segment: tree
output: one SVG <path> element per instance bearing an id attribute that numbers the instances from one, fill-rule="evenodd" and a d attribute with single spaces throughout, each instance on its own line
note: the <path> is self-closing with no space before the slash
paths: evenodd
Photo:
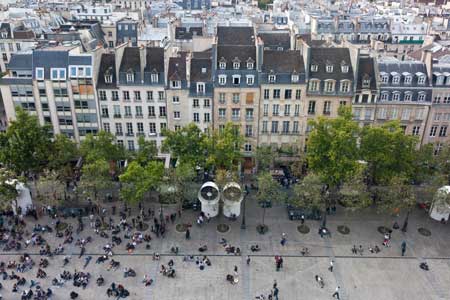
<path id="1" fill-rule="evenodd" d="M 20 175 L 22 174 L 37 173 L 43 169 L 47 162 L 50 154 L 51 136 L 51 129 L 49 125 L 40 126 L 37 116 L 32 116 L 21 108 L 16 108 L 16 119 L 11 122 L 5 133 L 0 133 L 0 161 L 6 165 L 11 170 Z"/>
<path id="2" fill-rule="evenodd" d="M 412 162 L 412 167 L 413 169 L 411 177 L 415 184 L 421 184 L 429 181 L 438 174 L 439 167 L 437 158 L 434 154 L 434 144 L 427 144 L 420 147 L 420 148 L 414 151 L 414 155 L 415 159 Z"/>
<path id="3" fill-rule="evenodd" d="M 132 161 L 127 167 L 124 173 L 119 176 L 119 179 L 122 185 L 121 192 L 120 190 L 121 196 L 126 202 L 134 203 L 142 201 L 146 193 L 156 189 L 161 182 L 164 175 L 164 166 L 162 162 L 156 161 L 151 161 L 145 166 L 140 165 L 137 161 Z"/>
<path id="4" fill-rule="evenodd" d="M 447 184 L 449 184 L 450 182 L 450 144 L 448 143 L 447 143 L 443 145 L 442 149 L 438 152 L 436 158 L 435 156 L 437 173 L 439 173 L 445 175 L 446 177 Z"/>
<path id="5" fill-rule="evenodd" d="M 140 136 L 138 140 L 138 149 L 135 153 L 134 158 L 141 166 L 145 166 L 146 165 L 155 158 L 158 152 L 156 145 L 157 144 L 152 141 L 146 141 L 144 137 Z"/>
<path id="6" fill-rule="evenodd" d="M 76 143 L 63 134 L 57 134 L 55 137 L 51 147 L 51 152 L 49 158 L 49 168 L 53 170 L 58 170 L 63 169 L 74 161 L 78 158 L 79 154 Z"/>
<path id="7" fill-rule="evenodd" d="M 263 171 L 267 171 L 273 166 L 275 159 L 276 155 L 276 151 L 272 151 L 272 148 L 269 146 L 258 146 L 256 150 L 256 161 L 258 169 L 259 172 Z"/>
<path id="8" fill-rule="evenodd" d="M 190 194 L 189 192 L 192 187 L 193 181 L 196 175 L 196 174 L 192 165 L 187 163 L 182 163 L 174 168 L 166 169 L 166 174 L 163 180 L 164 184 L 161 188 L 161 194 L 167 198 L 173 198 L 165 201 L 175 203 L 182 205 L 184 199 Z"/>
<path id="9" fill-rule="evenodd" d="M 283 199 L 283 193 L 281 193 L 281 187 L 279 183 L 273 179 L 272 175 L 268 172 L 263 172 L 257 177 L 258 187 L 258 191 L 256 197 L 258 201 L 271 201 L 272 203 L 279 202 Z M 265 233 L 267 230 L 267 226 L 265 222 L 266 205 L 263 205 L 263 209 L 262 222 L 258 227 L 258 231 L 261 233 Z"/>
<path id="10" fill-rule="evenodd" d="M 86 135 L 86 138 L 81 142 L 80 147 L 80 152 L 85 160 L 86 162 L 90 163 L 97 160 L 103 160 L 107 162 L 114 162 L 118 160 L 123 159 L 126 157 L 124 148 L 120 146 L 115 143 L 116 140 L 113 134 L 105 131 L 101 131 L 95 136 L 91 134 Z"/>
<path id="11" fill-rule="evenodd" d="M 80 180 L 80 188 L 92 199 L 98 204 L 98 195 L 99 191 L 106 189 L 112 185 L 112 178 L 110 174 L 110 166 L 108 162 L 104 159 L 99 159 L 94 161 L 86 163 L 83 165 L 81 173 L 82 173 Z"/>
<path id="12" fill-rule="evenodd" d="M 18 194 L 15 181 L 16 181 L 14 173 L 6 168 L 0 168 L 0 209 L 5 209 L 11 206 L 14 201 L 17 210 L 17 201 L 16 201 Z"/>
<path id="13" fill-rule="evenodd" d="M 44 170 L 43 174 L 40 177 L 36 185 L 40 200 L 44 203 L 48 205 L 50 204 L 53 205 L 63 198 L 62 195 L 64 191 L 61 184 L 61 179 L 56 171 L 52 170 Z"/>
<path id="14" fill-rule="evenodd" d="M 350 177 L 354 173 L 358 166 L 358 149 L 357 142 L 359 130 L 358 124 L 352 120 L 351 110 L 341 106 L 338 118 L 333 119 L 320 117 L 318 120 L 309 121 L 313 129 L 308 139 L 307 150 L 307 160 L 309 169 L 321 177 L 324 182 L 332 188 L 338 188 L 340 184 Z"/>
<path id="15" fill-rule="evenodd" d="M 325 212 L 325 202 L 322 196 L 323 188 L 324 185 L 319 176 L 313 173 L 310 173 L 304 177 L 302 181 L 294 186 L 294 197 L 290 197 L 289 203 L 295 207 L 304 208 L 310 210 L 318 210 L 321 212 Z"/>
<path id="16" fill-rule="evenodd" d="M 397 121 L 393 121 L 379 126 L 368 126 L 363 129 L 360 143 L 361 155 L 362 159 L 368 163 L 369 181 L 372 184 L 388 184 L 393 177 L 398 176 L 405 176 L 411 179 L 413 171 L 413 163 L 415 159 L 415 150 L 417 143 L 417 139 L 413 136 L 405 135 L 403 130 Z"/>
<path id="17" fill-rule="evenodd" d="M 365 167 L 361 166 L 356 171 L 349 179 L 344 182 L 339 191 L 340 197 L 340 201 L 347 211 L 355 211 L 366 208 L 371 205 L 372 201 L 370 193 L 365 182 Z"/>
<path id="18" fill-rule="evenodd" d="M 191 123 L 176 131 L 165 131 L 165 138 L 163 142 L 163 151 L 170 151 L 173 157 L 179 159 L 181 163 L 190 163 L 196 166 L 204 167 L 206 159 L 205 157 L 206 147 L 206 137 L 197 125 Z"/>
<path id="19" fill-rule="evenodd" d="M 229 171 L 235 170 L 239 159 L 241 158 L 241 152 L 240 152 L 243 142 L 243 138 L 239 131 L 239 127 L 234 127 L 239 125 L 234 125 L 231 123 L 227 123 L 223 129 L 214 131 L 211 136 L 208 137 L 206 141 L 208 155 L 206 164 L 210 167 L 225 169 Z"/>
<path id="20" fill-rule="evenodd" d="M 228 182 L 237 182 L 238 180 L 238 178 L 236 172 L 226 171 L 228 170 L 222 169 L 218 169 L 215 173 L 215 181 L 219 188 L 223 188 Z"/>

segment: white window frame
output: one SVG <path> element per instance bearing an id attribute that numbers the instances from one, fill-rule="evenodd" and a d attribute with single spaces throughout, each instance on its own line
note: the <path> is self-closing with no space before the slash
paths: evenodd
<path id="1" fill-rule="evenodd" d="M 113 78 L 111 74 L 106 74 L 105 77 L 105 83 L 112 83 L 112 78 Z"/>
<path id="2" fill-rule="evenodd" d="M 350 81 L 348 80 L 342 80 L 340 84 L 340 88 L 341 92 L 346 93 L 348 93 L 350 90 Z M 345 89 L 343 88 L 346 87 Z"/>
<path id="3" fill-rule="evenodd" d="M 67 76 L 66 69 L 64 68 L 51 68 L 50 70 L 51 80 L 56 81 L 66 80 Z M 53 73 L 55 71 L 57 72 L 57 76 L 55 77 Z M 60 72 L 63 72 L 64 75 L 62 77 Z"/>
<path id="4" fill-rule="evenodd" d="M 381 92 L 380 100 L 385 101 L 387 101 L 389 96 L 389 93 L 385 92 L 383 92 L 382 94 Z"/>
<path id="5" fill-rule="evenodd" d="M 299 75 L 292 75 L 291 78 L 291 82 L 294 82 L 295 83 L 299 81 Z"/>
<path id="6" fill-rule="evenodd" d="M 268 75 L 268 82 L 271 83 L 275 83 L 276 81 L 276 75 Z"/>
<path id="7" fill-rule="evenodd" d="M 427 94 L 423 92 L 419 92 L 418 97 L 418 101 L 425 101 L 426 95 Z"/>
<path id="8" fill-rule="evenodd" d="M 399 101 L 400 97 L 400 93 L 399 92 L 395 92 L 393 93 L 392 94 L 392 101 Z"/>
<path id="9" fill-rule="evenodd" d="M 240 69 L 240 63 L 238 62 L 233 62 L 233 69 L 237 70 Z"/>
<path id="10" fill-rule="evenodd" d="M 219 68 L 223 70 L 226 69 L 226 62 L 219 62 Z"/>
<path id="11" fill-rule="evenodd" d="M 201 82 L 197 83 L 197 93 L 200 94 L 204 94 L 205 92 L 205 83 Z"/>
<path id="12" fill-rule="evenodd" d="M 348 73 L 349 71 L 349 65 L 342 65 L 341 68 L 341 72 L 344 73 Z"/>
<path id="13" fill-rule="evenodd" d="M 318 65 L 316 64 L 311 64 L 311 72 L 317 72 L 318 70 Z"/>
<path id="14" fill-rule="evenodd" d="M 381 78 L 381 82 L 386 84 L 387 83 L 389 82 L 389 75 L 382 75 Z"/>
<path id="15" fill-rule="evenodd" d="M 253 85 L 254 83 L 254 75 L 247 75 L 246 77 L 246 81 L 247 85 Z"/>
<path id="16" fill-rule="evenodd" d="M 333 65 L 326 65 L 326 72 L 328 73 L 332 73 L 333 71 Z"/>
<path id="17" fill-rule="evenodd" d="M 252 69 L 254 68 L 254 63 L 252 62 L 248 62 L 247 65 L 247 69 L 251 70 Z"/>
<path id="18" fill-rule="evenodd" d="M 410 92 L 405 92 L 403 100 L 406 101 L 411 101 L 412 97 L 412 93 Z"/>
<path id="19" fill-rule="evenodd" d="M 35 70 L 35 74 L 36 80 L 44 80 L 45 78 L 45 69 L 43 68 L 36 68 Z M 41 70 L 42 72 L 42 76 L 38 76 L 38 74 Z"/>
<path id="20" fill-rule="evenodd" d="M 418 84 L 424 85 L 426 81 L 426 76 L 424 75 L 420 75 L 418 78 Z"/>
<path id="21" fill-rule="evenodd" d="M 404 79 L 404 83 L 407 84 L 411 84 L 412 82 L 412 76 L 410 75 L 406 75 Z"/>
<path id="22" fill-rule="evenodd" d="M 218 81 L 219 85 L 226 85 L 227 77 L 226 75 L 219 75 L 218 77 Z"/>
<path id="23" fill-rule="evenodd" d="M 181 87 L 181 82 L 178 80 L 172 80 L 171 83 L 171 88 L 176 89 L 180 89 Z"/>
<path id="24" fill-rule="evenodd" d="M 134 82 L 134 73 L 128 72 L 126 74 L 126 81 L 129 83 Z"/>
<path id="25" fill-rule="evenodd" d="M 69 66 L 69 73 L 71 78 L 76 78 L 78 77 L 77 66 Z M 73 75 L 73 71 L 75 71 L 74 73 Z"/>
<path id="26" fill-rule="evenodd" d="M 398 75 L 394 75 L 392 79 L 392 84 L 400 84 L 400 76 Z"/>
<path id="27" fill-rule="evenodd" d="M 241 83 L 241 76 L 239 75 L 232 75 L 232 84 L 234 85 L 240 85 Z M 238 83 L 237 84 L 235 83 L 235 79 L 238 79 Z"/>

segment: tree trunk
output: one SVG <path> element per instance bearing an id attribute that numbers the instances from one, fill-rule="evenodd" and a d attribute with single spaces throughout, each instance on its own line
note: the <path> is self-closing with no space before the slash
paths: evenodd
<path id="1" fill-rule="evenodd" d="M 262 224 L 263 227 L 265 227 L 265 218 L 266 208 L 264 205 L 263 209 Z"/>

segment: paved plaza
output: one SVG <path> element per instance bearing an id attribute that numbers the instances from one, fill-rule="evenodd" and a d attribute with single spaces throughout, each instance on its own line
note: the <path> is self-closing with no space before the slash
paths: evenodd
<path id="1" fill-rule="evenodd" d="M 401 224 L 404 217 L 386 217 L 369 211 L 353 215 L 344 213 L 338 208 L 337 215 L 327 217 L 327 226 L 331 231 L 331 238 L 322 238 L 317 234 L 320 223 L 316 221 L 306 221 L 312 230 L 307 234 L 300 234 L 296 228 L 300 222 L 288 220 L 286 210 L 282 207 L 267 209 L 266 222 L 269 226 L 269 232 L 264 235 L 257 234 L 255 226 L 260 222 L 262 209 L 257 206 L 253 198 L 249 196 L 247 206 L 247 229 L 240 229 L 241 220 L 229 221 L 220 216 L 201 227 L 194 225 L 191 230 L 191 240 L 186 240 L 183 233 L 175 232 L 175 226 L 171 224 L 164 239 L 153 237 L 150 251 L 141 244 L 131 255 L 125 249 L 126 240 L 114 248 L 114 260 L 120 261 L 121 267 L 116 271 L 106 271 L 108 263 L 96 264 L 94 260 L 105 252 L 101 249 L 110 239 L 101 238 L 88 228 L 81 233 L 81 237 L 93 236 L 94 241 L 86 246 L 86 255 L 92 255 L 93 259 L 84 271 L 91 272 L 92 278 L 86 290 L 74 287 L 70 281 L 61 288 L 52 287 L 50 281 L 62 272 L 63 256 L 50 257 L 50 265 L 45 269 L 49 277 L 38 281 L 43 288 L 51 287 L 54 294 L 53 299 L 69 299 L 68 293 L 73 290 L 80 294 L 80 300 L 107 299 L 106 289 L 112 282 L 123 284 L 130 292 L 128 299 L 188 300 L 233 299 L 255 299 L 256 295 L 269 293 L 275 280 L 279 288 L 279 299 L 330 299 L 337 285 L 341 286 L 341 299 L 369 300 L 376 299 L 390 300 L 405 299 L 411 300 L 438 299 L 450 299 L 450 274 L 449 231 L 448 226 L 430 220 L 424 211 L 416 211 L 411 215 L 407 233 L 403 233 L 398 230 L 393 231 L 391 248 L 382 247 L 383 235 L 377 231 L 377 226 L 390 225 L 396 220 Z M 200 255 L 198 248 L 204 244 L 209 245 L 206 254 L 213 264 L 201 271 L 193 262 L 183 262 L 183 256 L 187 254 Z M 66 253 L 72 256 L 71 261 L 65 269 L 69 271 L 83 270 L 84 258 L 78 259 L 79 248 L 73 244 L 66 246 Z M 170 258 L 175 261 L 176 278 L 168 278 L 159 274 L 160 264 L 167 264 Z M 20 299 L 20 293 L 11 293 L 13 280 L 4 280 L 1 292 L 4 299 Z M 222 237 L 242 250 L 242 256 L 228 255 L 219 243 Z M 187 210 L 175 223 L 194 223 L 197 213 Z M 226 274 L 231 274 L 237 265 L 239 282 L 234 286 L 225 280 Z M 1 252 L 0 261 L 18 260 L 19 253 Z M 278 273 L 275 269 L 274 255 L 282 255 L 284 260 L 283 268 Z M 124 267 L 132 267 L 138 273 L 136 278 L 123 278 Z M 43 237 L 54 247 L 63 241 L 46 232 Z M 216 227 L 220 222 L 232 226 L 229 232 L 222 234 L 217 232 Z M 39 262 L 39 247 L 28 247 L 27 252 L 31 254 L 35 262 Z M 347 236 L 336 232 L 337 225 L 347 224 L 351 231 Z M 352 255 L 351 248 L 354 244 L 364 246 L 364 255 Z M 145 288 L 141 281 L 145 273 L 155 280 L 151 286 Z M 37 265 L 32 270 L 22 274 L 28 281 L 36 277 Z M 432 231 L 432 236 L 427 237 L 417 233 L 420 226 Z M 105 285 L 99 288 L 94 281 L 101 273 L 105 279 Z M 325 288 L 320 288 L 314 278 L 315 274 L 324 278 Z M 377 244 L 381 249 L 381 253 L 373 254 L 366 249 Z M 303 257 L 299 252 L 302 247 L 310 248 L 310 256 Z M 171 246 L 179 246 L 180 252 L 178 256 L 170 255 Z M 284 247 L 279 243 L 283 232 L 287 234 L 288 241 Z M 400 247 L 403 240 L 407 243 L 406 255 L 402 257 Z M 430 268 L 429 272 L 419 269 L 420 262 L 426 262 Z M 258 252 L 251 252 L 249 247 L 257 243 L 262 249 Z M 152 261 L 153 252 L 161 253 L 161 261 Z M 333 273 L 328 270 L 330 260 L 335 260 Z M 27 219 L 29 229 L 34 224 L 31 219 Z M 246 264 L 247 254 L 251 259 L 250 266 Z M 38 223 L 43 224 L 48 220 L 45 216 Z M 76 219 L 67 219 L 71 223 L 76 224 Z"/>

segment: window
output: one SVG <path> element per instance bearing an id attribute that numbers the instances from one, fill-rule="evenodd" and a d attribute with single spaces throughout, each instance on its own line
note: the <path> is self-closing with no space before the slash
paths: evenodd
<path id="1" fill-rule="evenodd" d="M 411 109 L 410 109 L 404 108 L 406 109 L 403 109 L 402 113 L 401 120 L 408 120 L 410 119 Z"/>
<path id="2" fill-rule="evenodd" d="M 208 122 L 206 123 L 210 122 L 210 113 L 204 113 L 204 122 Z"/>
<path id="3" fill-rule="evenodd" d="M 62 80 L 66 80 L 66 69 L 62 68 L 51 68 L 51 79 L 54 80 L 60 81 Z"/>
<path id="4" fill-rule="evenodd" d="M 154 117 L 156 116 L 155 111 L 155 107 L 153 106 L 148 106 L 148 116 L 150 117 Z"/>
<path id="5" fill-rule="evenodd" d="M 288 121 L 283 121 L 282 126 L 282 133 L 284 134 L 288 134 L 289 132 L 290 122 Z"/>
<path id="6" fill-rule="evenodd" d="M 247 62 L 247 69 L 251 70 L 252 69 L 254 68 L 254 63 L 252 62 Z"/>
<path id="7" fill-rule="evenodd" d="M 353 111 L 353 116 L 355 120 L 359 120 L 361 117 L 361 108 L 354 108 Z"/>
<path id="8" fill-rule="evenodd" d="M 226 75 L 220 75 L 218 76 L 219 84 L 220 85 L 225 85 L 226 83 Z"/>
<path id="9" fill-rule="evenodd" d="M 432 126 L 430 130 L 430 132 L 429 136 L 431 137 L 435 137 L 436 135 L 437 127 L 439 126 Z"/>
<path id="10" fill-rule="evenodd" d="M 117 140 L 117 145 L 121 148 L 125 147 L 124 146 L 123 140 Z M 116 135 L 118 135 L 117 132 Z"/>
<path id="11" fill-rule="evenodd" d="M 111 93 L 112 99 L 113 101 L 117 101 L 119 100 L 118 91 L 112 91 Z"/>
<path id="12" fill-rule="evenodd" d="M 109 133 L 110 131 L 110 124 L 108 123 L 104 123 L 103 125 L 103 129 L 104 131 Z"/>
<path id="13" fill-rule="evenodd" d="M 147 101 L 153 101 L 153 91 L 147 91 Z"/>
<path id="14" fill-rule="evenodd" d="M 245 128 L 245 136 L 248 137 L 252 137 L 253 135 L 253 126 L 251 125 L 246 125 Z"/>
<path id="15" fill-rule="evenodd" d="M 130 140 L 126 143 L 128 143 L 128 148 L 130 151 L 134 151 L 135 150 L 134 141 Z"/>
<path id="16" fill-rule="evenodd" d="M 263 133 L 267 133 L 268 131 L 268 121 L 263 121 L 262 126 L 262 131 Z"/>
<path id="17" fill-rule="evenodd" d="M 123 91 L 123 95 L 124 101 L 129 101 L 130 99 L 129 91 Z"/>
<path id="18" fill-rule="evenodd" d="M 253 85 L 254 83 L 254 76 L 252 75 L 247 75 L 246 78 L 247 85 Z"/>
<path id="19" fill-rule="evenodd" d="M 225 93 L 219 93 L 219 103 L 224 104 L 225 102 L 226 97 Z"/>
<path id="20" fill-rule="evenodd" d="M 274 83 L 276 80 L 276 76 L 274 75 L 269 75 L 268 78 L 268 82 L 270 83 Z"/>
<path id="21" fill-rule="evenodd" d="M 239 119 L 240 117 L 240 109 L 236 108 L 233 108 L 232 111 L 232 119 Z"/>
<path id="22" fill-rule="evenodd" d="M 226 114 L 226 109 L 224 108 L 219 108 L 218 113 L 219 113 L 219 117 L 220 119 L 224 119 Z"/>
<path id="23" fill-rule="evenodd" d="M 104 101 L 107 100 L 106 91 L 99 91 L 99 96 L 100 100 Z"/>
<path id="24" fill-rule="evenodd" d="M 280 99 L 280 89 L 274 89 L 273 92 L 273 98 L 276 99 Z"/>
<path id="25" fill-rule="evenodd" d="M 143 123 L 139 122 L 137 124 L 137 128 L 138 134 L 142 134 L 144 132 L 144 128 Z"/>
<path id="26" fill-rule="evenodd" d="M 311 72 L 317 72 L 318 70 L 318 65 L 316 64 L 312 64 L 311 67 Z"/>
<path id="27" fill-rule="evenodd" d="M 284 107 L 284 116 L 290 116 L 290 105 L 288 104 L 287 103 Z"/>
<path id="28" fill-rule="evenodd" d="M 141 118 L 143 117 L 142 108 L 141 106 L 136 106 L 135 109 L 135 115 L 137 118 Z"/>
<path id="29" fill-rule="evenodd" d="M 173 96 L 172 98 L 172 102 L 175 104 L 179 104 L 180 102 L 179 97 L 177 96 Z"/>
<path id="30" fill-rule="evenodd" d="M 117 135 L 121 135 L 119 136 L 123 135 L 122 124 L 120 123 L 115 123 L 116 136 Z"/>
<path id="31" fill-rule="evenodd" d="M 273 104 L 272 111 L 272 115 L 274 116 L 278 116 L 279 114 L 279 104 Z"/>
<path id="32" fill-rule="evenodd" d="M 318 83 L 320 83 L 316 80 L 311 80 L 309 83 L 309 90 L 312 91 L 318 91 Z"/>
<path id="33" fill-rule="evenodd" d="M 387 92 L 383 92 L 381 95 L 381 100 L 384 101 L 388 100 L 388 93 Z"/>
<path id="34" fill-rule="evenodd" d="M 171 88 L 180 88 L 181 86 L 181 82 L 176 80 L 172 80 L 171 83 Z"/>
<path id="35" fill-rule="evenodd" d="M 291 82 L 295 83 L 299 81 L 299 75 L 292 75 L 291 78 Z"/>
<path id="36" fill-rule="evenodd" d="M 341 81 L 341 92 L 346 93 L 350 91 L 350 82 L 348 81 Z"/>
<path id="37" fill-rule="evenodd" d="M 381 77 L 381 82 L 385 84 L 389 82 L 389 76 L 388 75 L 384 75 L 382 76 Z"/>
<path id="38" fill-rule="evenodd" d="M 292 132 L 294 133 L 298 133 L 299 131 L 299 123 L 298 121 L 294 121 L 293 123 L 293 127 Z"/>
<path id="39" fill-rule="evenodd" d="M 197 83 L 197 93 L 201 94 L 205 93 L 205 83 Z"/>
<path id="40" fill-rule="evenodd" d="M 404 94 L 404 101 L 411 101 L 411 97 L 412 97 L 411 93 L 407 92 Z"/>
<path id="41" fill-rule="evenodd" d="M 126 125 L 127 131 L 127 135 L 129 136 L 133 136 L 134 134 L 133 128 L 133 124 L 131 122 L 127 122 Z"/>
<path id="42" fill-rule="evenodd" d="M 323 113 L 325 115 L 330 115 L 331 111 L 331 101 L 326 101 L 324 102 Z"/>
<path id="43" fill-rule="evenodd" d="M 151 76 L 151 82 L 153 83 L 157 83 L 159 81 L 158 78 L 158 74 L 156 73 L 152 73 Z"/>
<path id="44" fill-rule="evenodd" d="M 440 128 L 439 135 L 440 137 L 444 137 L 447 136 L 447 126 L 441 126 Z"/>
<path id="45" fill-rule="evenodd" d="M 395 75 L 394 77 L 393 75 L 392 83 L 395 84 L 399 84 L 400 82 L 400 77 L 399 75 Z"/>
<path id="46" fill-rule="evenodd" d="M 332 73 L 333 71 L 333 65 L 326 65 L 326 72 L 328 73 Z"/>
<path id="47" fill-rule="evenodd" d="M 102 105 L 101 108 L 102 117 L 105 118 L 109 118 L 108 106 L 104 105 Z"/>
<path id="48" fill-rule="evenodd" d="M 235 70 L 240 69 L 240 63 L 238 62 L 233 62 L 233 69 L 237 69 Z"/>
<path id="49" fill-rule="evenodd" d="M 237 104 L 238 102 L 239 104 L 240 98 L 240 94 L 238 93 L 233 93 L 232 95 L 232 99 L 233 103 Z"/>
<path id="50" fill-rule="evenodd" d="M 232 76 L 233 84 L 235 85 L 239 85 L 240 83 L 240 75 L 234 75 Z"/>
<path id="51" fill-rule="evenodd" d="M 369 88 L 370 86 L 371 79 L 368 77 L 367 77 L 363 79 L 362 83 L 362 87 L 365 88 Z"/>
<path id="52" fill-rule="evenodd" d="M 131 72 L 127 72 L 126 77 L 126 81 L 129 83 L 134 82 L 134 73 Z"/>
<path id="53" fill-rule="evenodd" d="M 391 111 L 391 119 L 397 119 L 398 114 L 398 110 L 395 108 L 394 107 Z"/>
<path id="54" fill-rule="evenodd" d="M 387 109 L 385 108 L 380 108 L 378 111 L 378 119 L 386 119 L 387 113 Z"/>
<path id="55" fill-rule="evenodd" d="M 199 99 L 193 99 L 193 106 L 194 108 L 198 108 L 199 106 Z"/>
<path id="56" fill-rule="evenodd" d="M 300 109 L 300 105 L 298 104 L 297 103 L 294 107 L 294 116 L 299 116 Z"/>
<path id="57" fill-rule="evenodd" d="M 416 117 L 415 115 L 416 120 L 423 120 L 424 113 L 424 109 L 422 108 L 418 109 L 416 109 Z"/>
<path id="58" fill-rule="evenodd" d="M 285 92 L 284 98 L 287 99 L 291 99 L 292 97 L 292 90 L 290 89 L 286 89 Z"/>
<path id="59" fill-rule="evenodd" d="M 272 121 L 271 128 L 271 133 L 278 133 L 278 121 Z"/>
<path id="60" fill-rule="evenodd" d="M 140 91 L 134 91 L 134 95 L 135 101 L 141 101 L 141 96 Z"/>
<path id="61" fill-rule="evenodd" d="M 315 108 L 316 102 L 314 101 L 309 101 L 308 106 L 308 114 L 315 114 Z"/>
<path id="62" fill-rule="evenodd" d="M 181 126 L 179 125 L 175 125 L 174 128 L 175 131 L 177 131 L 181 130 Z"/>
<path id="63" fill-rule="evenodd" d="M 439 85 L 443 85 L 444 83 L 444 81 L 445 77 L 441 75 L 439 76 L 437 76 L 436 80 L 436 84 Z"/>
<path id="64" fill-rule="evenodd" d="M 264 89 L 264 99 L 269 99 L 270 94 L 270 90 L 268 89 Z"/>
<path id="65" fill-rule="evenodd" d="M 296 100 L 300 100 L 301 98 L 301 90 L 299 89 L 296 90 L 296 94 L 295 98 Z"/>
<path id="66" fill-rule="evenodd" d="M 392 101 L 399 101 L 400 95 L 400 93 L 396 92 L 394 93 L 393 93 L 392 97 Z"/>
<path id="67" fill-rule="evenodd" d="M 263 107 L 263 116 L 268 116 L 268 106 L 269 108 L 268 104 L 264 104 Z"/>
<path id="68" fill-rule="evenodd" d="M 159 107 L 159 116 L 162 117 L 166 117 L 166 107 Z"/>
<path id="69" fill-rule="evenodd" d="M 223 61 L 219 63 L 219 68 L 222 69 L 226 69 L 226 62 L 223 62 Z"/>
<path id="70" fill-rule="evenodd" d="M 174 111 L 173 113 L 174 119 L 180 119 L 181 115 L 180 117 L 180 111 Z"/>
<path id="71" fill-rule="evenodd" d="M 326 81 L 325 84 L 325 92 L 334 92 L 334 82 L 332 81 Z"/>
<path id="72" fill-rule="evenodd" d="M 408 75 L 406 77 L 405 75 L 404 82 L 406 84 L 411 84 L 412 80 L 412 76 Z"/>
<path id="73" fill-rule="evenodd" d="M 418 84 L 423 84 L 421 85 L 425 84 L 426 78 L 426 76 L 422 75 L 418 77 Z"/>
<path id="74" fill-rule="evenodd" d="M 344 73 L 348 73 L 349 71 L 349 65 L 344 64 L 342 65 L 341 66 L 341 72 Z"/>
<path id="75" fill-rule="evenodd" d="M 164 95 L 164 91 L 158 91 L 158 99 L 159 101 L 163 101 L 165 97 Z"/>
<path id="76" fill-rule="evenodd" d="M 420 126 L 414 126 L 412 130 L 412 135 L 416 136 L 419 135 L 420 131 Z"/>
<path id="77" fill-rule="evenodd" d="M 252 150 L 252 145 L 247 143 L 244 145 L 244 151 L 247 152 L 251 152 Z"/>
<path id="78" fill-rule="evenodd" d="M 249 121 L 253 120 L 253 109 L 251 108 L 247 108 L 246 111 L 246 120 L 250 120 Z"/>
<path id="79" fill-rule="evenodd" d="M 421 93 L 418 94 L 418 101 L 425 101 L 425 98 L 426 94 L 421 92 Z"/>
<path id="80" fill-rule="evenodd" d="M 114 114 L 114 118 L 120 118 L 121 116 L 120 106 L 119 105 L 115 105 L 113 106 Z"/>
<path id="81" fill-rule="evenodd" d="M 210 106 L 210 99 L 204 99 L 203 101 L 203 105 L 205 108 L 209 108 Z"/>
<path id="82" fill-rule="evenodd" d="M 125 111 L 125 117 L 131 117 L 132 115 L 131 111 L 131 107 L 130 106 L 126 106 L 124 107 Z"/>
<path id="83" fill-rule="evenodd" d="M 156 124 L 154 123 L 149 123 L 149 133 L 152 135 L 156 134 Z"/>
<path id="84" fill-rule="evenodd" d="M 70 77 L 77 77 L 77 67 L 71 66 L 70 69 Z"/>

